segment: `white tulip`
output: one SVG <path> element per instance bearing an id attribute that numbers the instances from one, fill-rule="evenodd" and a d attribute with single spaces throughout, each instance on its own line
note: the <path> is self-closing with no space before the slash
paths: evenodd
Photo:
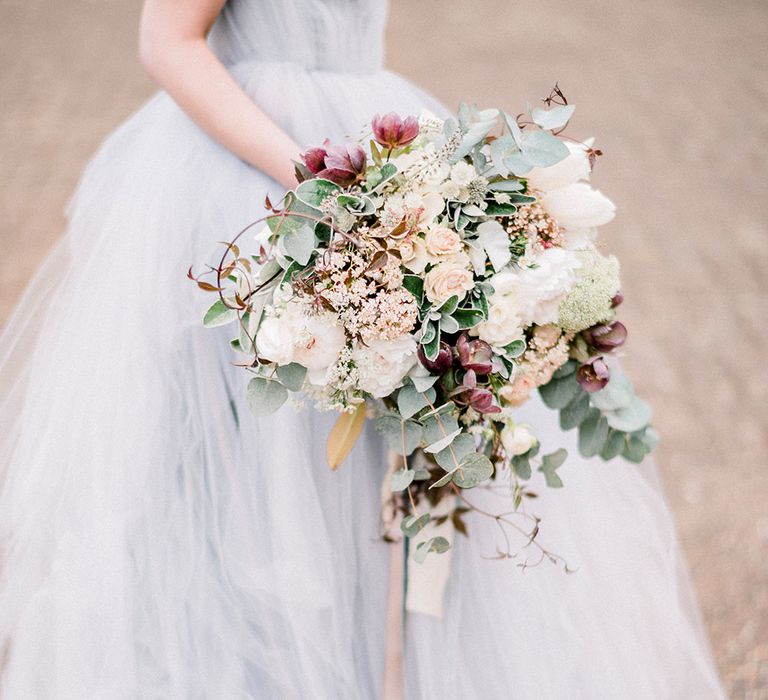
<path id="1" fill-rule="evenodd" d="M 602 225 L 607 223 L 615 217 L 615 205 L 599 191 L 592 188 L 585 183 L 578 182 L 562 188 L 546 192 L 541 197 L 542 204 L 548 213 L 565 229 L 584 229 Z"/>
<path id="2" fill-rule="evenodd" d="M 563 141 L 569 151 L 569 155 L 561 161 L 552 166 L 544 168 L 533 168 L 525 177 L 530 187 L 544 192 L 565 187 L 581 180 L 589 179 L 591 168 L 587 152 L 587 147 L 583 144 Z"/>

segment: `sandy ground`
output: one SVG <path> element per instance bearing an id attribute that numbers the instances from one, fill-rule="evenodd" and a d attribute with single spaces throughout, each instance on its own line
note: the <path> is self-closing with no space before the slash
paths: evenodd
<path id="1" fill-rule="evenodd" d="M 768 429 L 766 355 L 768 328 L 765 322 L 768 261 L 766 144 L 768 140 L 768 4 L 754 0 L 646 0 L 643 4 L 626 0 L 546 0 L 525 5 L 501 0 L 394 0 L 388 37 L 390 67 L 420 82 L 452 106 L 461 98 L 518 111 L 545 94 L 556 79 L 578 107 L 575 131 L 582 136 L 597 135 L 604 155 L 594 179 L 619 205 L 620 215 L 608 231 L 609 247 L 623 259 L 626 299 L 624 314 L 632 333 L 626 363 L 641 391 L 656 405 L 656 422 L 665 438 L 658 457 L 697 587 L 717 660 L 731 698 L 768 698 Z M 103 138 L 154 90 L 134 58 L 138 0 L 0 0 L 0 247 L 0 321 L 8 315 L 26 280 L 64 227 L 63 208 L 89 155 Z"/>

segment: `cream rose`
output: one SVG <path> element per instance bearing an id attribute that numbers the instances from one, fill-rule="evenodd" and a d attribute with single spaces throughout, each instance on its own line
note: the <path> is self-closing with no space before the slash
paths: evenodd
<path id="1" fill-rule="evenodd" d="M 455 294 L 459 299 L 463 299 L 468 291 L 474 287 L 473 273 L 468 269 L 464 261 L 460 259 L 441 262 L 427 273 L 425 281 L 425 290 L 427 298 L 435 304 L 440 304 Z"/>
<path id="2" fill-rule="evenodd" d="M 458 232 L 452 229 L 442 226 L 438 226 L 430 229 L 426 232 L 424 240 L 427 252 L 432 256 L 439 259 L 458 253 L 462 250 L 463 246 L 462 240 Z"/>
<path id="3" fill-rule="evenodd" d="M 385 397 L 401 385 L 404 378 L 418 361 L 417 356 L 417 344 L 415 338 L 407 334 L 393 340 L 374 340 L 366 346 L 360 345 L 354 349 L 352 356 L 359 373 L 358 387 L 377 398 Z"/>
<path id="4" fill-rule="evenodd" d="M 476 328 L 476 333 L 480 339 L 497 348 L 502 348 L 519 339 L 523 338 L 522 322 L 515 301 L 515 293 L 504 295 L 493 295 L 489 307 L 488 319 L 480 323 Z"/>

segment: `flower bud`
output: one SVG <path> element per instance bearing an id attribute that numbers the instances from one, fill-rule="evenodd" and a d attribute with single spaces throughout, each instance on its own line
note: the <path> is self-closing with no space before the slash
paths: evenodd
<path id="1" fill-rule="evenodd" d="M 441 340 L 437 356 L 433 360 L 427 359 L 423 346 L 419 345 L 417 352 L 419 360 L 423 366 L 433 374 L 440 375 L 444 374 L 453 365 L 453 354 L 449 345 L 445 342 Z"/>
<path id="2" fill-rule="evenodd" d="M 600 352 L 609 352 L 625 343 L 627 336 L 627 329 L 620 321 L 614 321 L 613 322 L 594 326 L 584 331 L 582 335 L 589 346 Z"/>
<path id="3" fill-rule="evenodd" d="M 403 120 L 400 116 L 393 112 L 383 115 L 376 115 L 373 119 L 371 124 L 375 140 L 381 145 L 390 149 L 407 145 L 413 141 L 419 134 L 419 127 L 418 120 L 412 116 L 407 117 Z"/>

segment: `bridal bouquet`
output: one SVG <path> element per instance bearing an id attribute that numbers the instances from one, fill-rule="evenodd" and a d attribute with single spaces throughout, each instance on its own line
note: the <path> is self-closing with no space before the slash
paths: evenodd
<path id="1" fill-rule="evenodd" d="M 251 375 L 246 397 L 254 414 L 277 411 L 294 391 L 341 415 L 328 440 L 327 459 L 334 469 L 343 461 L 368 418 L 400 459 L 388 478 L 402 513 L 401 529 L 407 537 L 416 537 L 432 517 L 421 505 L 451 494 L 455 507 L 448 515 L 462 532 L 461 514 L 473 509 L 466 490 L 508 484 L 513 510 L 519 508 L 535 470 L 551 488 L 563 486 L 557 471 L 568 457 L 563 447 L 539 444 L 535 426 L 519 423 L 515 411 L 537 390 L 546 406 L 558 411 L 562 429 L 577 429 L 581 455 L 640 462 L 656 444 L 649 405 L 637 398 L 628 380 L 606 358 L 625 342 L 626 328 L 616 317 L 621 297 L 618 260 L 601 252 L 596 240 L 597 227 L 614 218 L 614 204 L 587 183 L 598 151 L 563 134 L 574 110 L 557 88 L 542 106 L 517 119 L 499 110 L 461 106 L 456 118 L 376 116 L 359 142 L 310 148 L 297 166 L 298 185 L 277 206 L 270 202 L 252 254 L 242 253 L 237 241 L 230 243 L 218 267 L 208 269 L 216 284 L 192 276 L 202 288 L 219 294 L 203 321 L 207 327 L 236 322 L 239 329 L 232 348 L 246 356 L 243 365 Z M 414 545 L 416 560 L 451 546 L 445 537 L 431 537 Z"/>

